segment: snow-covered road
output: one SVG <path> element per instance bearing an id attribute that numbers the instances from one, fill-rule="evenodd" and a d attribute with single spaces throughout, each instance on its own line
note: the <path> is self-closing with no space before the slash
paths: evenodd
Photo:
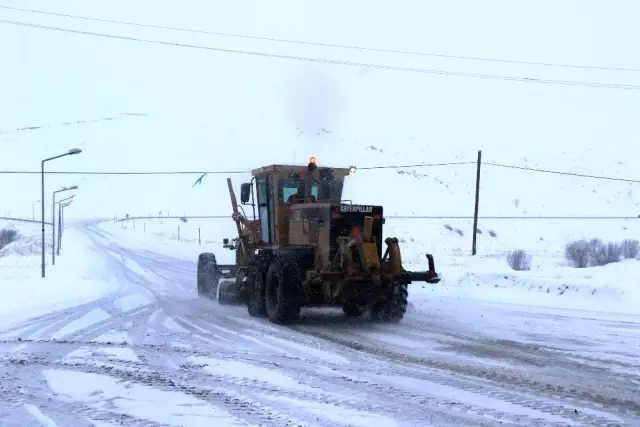
<path id="1" fill-rule="evenodd" d="M 553 312 L 541 309 L 437 298 L 424 308 L 410 310 L 402 324 L 384 325 L 344 318 L 338 310 L 304 310 L 301 324 L 283 328 L 248 315 L 244 307 L 222 306 L 213 301 L 198 299 L 195 290 L 195 263 L 132 247 L 90 222 L 81 227 L 107 265 L 104 279 L 118 282 L 117 290 L 93 302 L 34 318 L 0 331 L 0 425 L 5 426 L 247 426 L 461 426 L 640 425 L 640 321 L 631 318 L 599 317 L 587 312 Z"/>

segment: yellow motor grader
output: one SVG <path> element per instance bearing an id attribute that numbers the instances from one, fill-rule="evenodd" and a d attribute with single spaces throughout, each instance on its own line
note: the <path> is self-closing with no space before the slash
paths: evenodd
<path id="1" fill-rule="evenodd" d="M 441 280 L 435 269 L 433 256 L 427 253 L 428 271 L 411 272 L 404 269 L 397 237 L 387 237 L 383 254 L 383 206 L 357 205 L 341 199 L 345 177 L 355 172 L 355 168 L 318 167 L 313 156 L 307 166 L 271 165 L 253 170 L 251 182 L 241 184 L 241 204 L 251 206 L 254 219 L 249 219 L 237 202 L 230 177 L 227 181 L 237 230 L 237 238 L 224 239 L 224 247 L 236 251 L 236 265 L 217 265 L 215 255 L 211 253 L 201 253 L 198 260 L 198 294 L 224 301 L 246 303 L 250 316 L 266 316 L 273 322 L 282 324 L 297 321 L 302 306 L 341 306 L 346 316 L 360 316 L 367 310 L 374 319 L 393 322 L 401 320 L 406 312 L 409 284 L 415 281 L 437 283 Z"/>

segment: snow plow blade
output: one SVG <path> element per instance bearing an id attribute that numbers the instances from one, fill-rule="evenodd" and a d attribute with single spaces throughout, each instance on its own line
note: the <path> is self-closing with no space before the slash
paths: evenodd
<path id="1" fill-rule="evenodd" d="M 415 282 L 424 282 L 432 284 L 440 283 L 441 279 L 438 274 L 435 270 L 435 264 L 433 256 L 430 254 L 426 255 L 428 262 L 428 271 L 412 272 L 414 271 L 407 271 L 407 274 L 412 283 Z"/>
<path id="2" fill-rule="evenodd" d="M 236 282 L 237 266 L 233 265 L 218 265 L 217 267 L 220 275 L 220 279 L 217 287 L 216 298 L 219 304 L 232 304 L 237 302 L 237 286 Z"/>
<path id="3" fill-rule="evenodd" d="M 237 270 L 237 266 L 235 265 L 217 265 L 220 274 L 220 278 L 223 279 L 235 279 Z"/>

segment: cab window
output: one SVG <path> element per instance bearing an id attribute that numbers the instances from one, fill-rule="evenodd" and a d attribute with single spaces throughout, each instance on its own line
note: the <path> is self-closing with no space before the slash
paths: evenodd
<path id="1" fill-rule="evenodd" d="M 282 179 L 279 183 L 279 189 L 278 193 L 280 202 L 285 203 L 292 196 L 298 194 L 302 197 L 304 197 L 305 181 L 301 179 Z M 311 193 L 317 200 L 318 196 L 318 186 L 316 183 L 312 183 Z"/>

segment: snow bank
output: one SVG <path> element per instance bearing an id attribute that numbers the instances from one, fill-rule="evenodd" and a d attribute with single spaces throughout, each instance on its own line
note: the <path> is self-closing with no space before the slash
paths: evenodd
<path id="1" fill-rule="evenodd" d="M 41 278 L 41 238 L 35 233 L 30 234 L 31 226 L 16 225 L 16 229 L 25 234 L 17 241 L 4 248 L 0 253 L 0 326 L 5 326 L 58 309 L 62 309 L 94 300 L 114 289 L 117 285 L 100 279 L 100 273 L 105 267 L 102 260 L 91 252 L 91 242 L 80 233 L 72 229 L 65 230 L 61 256 L 56 258 L 56 266 L 51 265 L 51 249 L 50 238 L 47 244 L 46 269 L 46 278 Z"/>
<path id="2" fill-rule="evenodd" d="M 480 300 L 499 304 L 524 305 L 539 307 L 640 315 L 640 260 L 626 260 L 600 267 L 582 269 L 563 267 L 517 272 L 509 269 L 504 260 L 496 258 L 482 258 L 474 259 L 467 257 L 461 261 L 457 268 L 445 267 L 440 269 L 444 280 L 438 285 L 416 285 L 411 288 L 410 298 L 416 310 L 424 309 L 433 298 Z"/>

